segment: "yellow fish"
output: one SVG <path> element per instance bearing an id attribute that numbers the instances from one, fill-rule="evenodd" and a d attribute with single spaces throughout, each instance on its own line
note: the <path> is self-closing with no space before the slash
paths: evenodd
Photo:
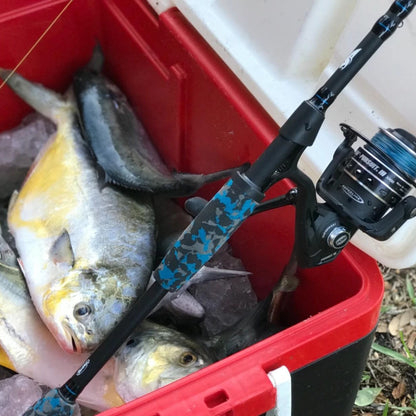
<path id="1" fill-rule="evenodd" d="M 15 371 L 32 378 L 43 385 L 54 386 L 62 384 L 67 380 L 69 375 L 76 371 L 87 358 L 87 354 L 76 355 L 67 353 L 60 348 L 38 315 L 31 301 L 23 276 L 16 263 L 15 255 L 8 255 L 11 251 L 0 233 L 0 342 L 2 363 Z M 102 369 L 82 393 L 79 399 L 80 404 L 101 411 L 120 404 L 124 402 L 116 391 L 114 383 L 114 361 L 112 360 Z"/>
<path id="2" fill-rule="evenodd" d="M 200 343 L 173 329 L 145 320 L 115 354 L 115 368 L 114 379 L 117 391 L 126 402 L 134 399 L 177 380 L 187 375 L 197 371 L 209 365 L 214 362 L 211 352 Z"/>
<path id="3" fill-rule="evenodd" d="M 140 327 L 125 343 L 116 354 L 85 388 L 77 401 L 90 408 L 101 411 L 134 399 L 196 371 L 212 363 L 213 359 L 204 347 L 178 331 L 146 320 Z M 62 385 L 87 359 L 87 354 L 69 354 L 60 348 L 37 314 L 32 303 L 22 274 L 17 266 L 15 257 L 6 242 L 2 239 L 0 229 L 0 361 L 8 367 L 37 381 L 42 384 L 50 386 Z"/>
<path id="4" fill-rule="evenodd" d="M 33 302 L 42 319 L 64 350 L 79 353 L 93 350 L 116 324 L 134 299 L 144 291 L 151 273 L 155 252 L 155 217 L 151 199 L 146 193 L 130 193 L 104 183 L 89 149 L 82 136 L 78 122 L 76 105 L 71 92 L 62 96 L 38 84 L 31 83 L 19 75 L 15 74 L 6 82 L 22 99 L 40 113 L 53 121 L 57 127 L 56 132 L 44 146 L 34 162 L 19 192 L 11 199 L 8 216 L 8 224 L 15 241 Z M 0 76 L 5 79 L 10 71 L 0 69 Z"/>

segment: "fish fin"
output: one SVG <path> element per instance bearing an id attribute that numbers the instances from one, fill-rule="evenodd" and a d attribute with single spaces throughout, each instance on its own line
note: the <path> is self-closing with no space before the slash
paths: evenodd
<path id="1" fill-rule="evenodd" d="M 103 168 L 101 168 L 103 173 L 104 178 L 104 182 L 111 185 L 121 186 L 121 184 L 119 183 L 105 172 Z"/>
<path id="2" fill-rule="evenodd" d="M 177 183 L 177 188 L 175 192 L 174 196 L 184 196 L 189 195 L 194 193 L 204 185 L 215 181 L 224 179 L 230 177 L 235 171 L 242 172 L 246 171 L 250 165 L 249 163 L 245 163 L 237 167 L 206 174 L 198 174 L 186 173 L 172 172 L 172 176 Z"/>
<path id="3" fill-rule="evenodd" d="M 104 63 L 104 55 L 101 46 L 97 40 L 97 42 L 93 50 L 93 52 L 89 62 L 88 63 L 86 67 L 91 70 L 95 72 L 100 73 L 102 70 Z"/>
<path id="4" fill-rule="evenodd" d="M 38 112 L 48 118 L 55 122 L 58 122 L 59 115 L 63 108 L 67 108 L 68 104 L 62 95 L 46 88 L 40 84 L 31 82 L 20 75 L 16 73 L 12 73 L 12 71 L 0 68 L 0 78 L 6 81 L 7 85 L 23 100 Z"/>
<path id="5" fill-rule="evenodd" d="M 19 257 L 16 259 L 18 264 L 19 268 L 21 271 L 23 275 L 24 276 L 26 277 L 25 271 L 22 259 Z"/>
<path id="6" fill-rule="evenodd" d="M 168 292 L 166 295 L 153 310 L 151 315 L 163 307 L 168 312 L 177 319 L 187 318 L 188 319 L 194 318 L 200 321 L 205 315 L 205 310 L 201 303 L 190 293 L 182 287 L 179 292 Z M 147 288 L 155 281 L 152 273 Z"/>
<path id="7" fill-rule="evenodd" d="M 124 181 L 120 181 L 113 177 L 109 175 L 108 174 L 108 173 L 104 171 L 104 176 L 105 182 L 106 184 L 133 191 L 149 192 L 150 193 L 155 192 L 150 188 L 149 188 L 144 185 L 137 186 L 132 182 Z"/>
<path id="8" fill-rule="evenodd" d="M 193 284 L 201 283 L 201 282 L 221 279 L 225 279 L 237 277 L 250 276 L 252 273 L 244 270 L 238 270 L 218 268 L 213 267 L 203 266 L 193 277 L 190 282 Z"/>
<path id="9" fill-rule="evenodd" d="M 67 264 L 71 266 L 75 263 L 75 260 L 69 234 L 68 234 L 67 230 L 64 229 L 60 236 L 56 240 L 53 244 L 50 250 L 50 255 L 52 260 L 55 264 L 62 263 Z"/>
<path id="10" fill-rule="evenodd" d="M 14 190 L 9 200 L 8 208 L 8 212 L 11 212 L 15 204 L 19 194 L 20 193 L 16 190 Z"/>
<path id="11" fill-rule="evenodd" d="M 171 300 L 168 305 L 165 305 L 165 308 L 175 315 L 180 316 L 178 317 L 184 316 L 192 318 L 202 319 L 205 314 L 205 308 L 186 290 L 181 292 L 178 296 Z"/>
<path id="12" fill-rule="evenodd" d="M 102 192 L 104 188 L 111 186 L 117 186 L 118 188 L 118 184 L 111 180 L 111 179 L 104 170 L 97 162 L 96 165 L 97 179 L 99 187 L 99 191 Z"/>

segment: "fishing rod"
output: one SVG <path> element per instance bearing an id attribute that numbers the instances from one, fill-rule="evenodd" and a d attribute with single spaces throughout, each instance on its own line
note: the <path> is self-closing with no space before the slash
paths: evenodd
<path id="1" fill-rule="evenodd" d="M 416 198 L 408 197 L 381 207 L 376 212 L 371 209 L 370 223 L 368 219 L 368 212 L 357 213 L 353 208 L 342 205 L 360 197 L 362 180 L 354 180 L 358 171 L 351 165 L 345 176 L 351 180 L 346 184 L 342 183 L 344 171 L 339 169 L 339 163 L 345 165 L 356 159 L 361 160 L 372 158 L 366 167 L 374 169 L 373 176 L 367 176 L 376 183 L 374 189 L 366 185 L 364 189 L 378 202 L 384 196 L 381 166 L 377 170 L 373 165 L 381 162 L 392 165 L 393 173 L 387 185 L 405 195 L 404 182 L 410 186 L 414 184 L 406 170 L 410 157 L 402 164 L 403 151 L 413 156 L 416 139 L 408 133 L 399 129 L 381 131 L 377 141 L 366 141 L 364 147 L 354 151 L 352 145 L 361 135 L 348 126 L 343 126 L 345 139 L 335 154 L 334 159 L 320 180 L 318 190 L 328 201 L 322 205 L 317 203 L 315 188 L 310 178 L 300 171 L 297 166 L 299 159 L 307 147 L 313 144 L 324 120 L 326 111 L 339 94 L 377 50 L 392 34 L 414 8 L 416 0 L 394 1 L 386 13 L 376 23 L 345 61 L 312 97 L 302 103 L 281 127 L 278 135 L 246 172 L 236 172 L 204 207 L 165 256 L 154 272 L 155 282 L 142 296 L 138 298 L 120 322 L 77 371 L 64 385 L 49 392 L 25 412 L 23 416 L 67 416 L 72 415 L 75 401 L 85 387 L 128 337 L 169 291 L 178 291 L 221 247 L 250 215 L 287 204 L 296 204 L 296 219 L 295 242 L 287 270 L 293 270 L 295 266 L 312 267 L 332 261 L 345 246 L 355 231 L 359 228 L 377 238 L 386 238 L 416 212 Z M 283 178 L 290 178 L 296 185 L 296 189 L 266 205 L 261 203 L 268 188 Z M 349 189 L 350 199 L 343 197 L 337 188 Z M 393 144 L 386 139 L 395 139 Z"/>

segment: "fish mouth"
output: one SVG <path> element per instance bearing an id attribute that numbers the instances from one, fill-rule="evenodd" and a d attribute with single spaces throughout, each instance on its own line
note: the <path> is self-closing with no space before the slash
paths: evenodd
<path id="1" fill-rule="evenodd" d="M 71 341 L 73 349 L 73 352 L 76 353 L 78 351 L 77 346 L 75 340 L 73 336 L 71 336 Z"/>
<path id="2" fill-rule="evenodd" d="M 63 331 L 65 338 L 65 348 L 64 348 L 67 352 L 74 353 L 81 353 L 82 349 L 80 343 L 76 337 L 75 338 L 74 333 L 72 329 L 68 324 L 64 323 L 62 325 Z M 71 345 L 70 349 L 68 346 Z"/>

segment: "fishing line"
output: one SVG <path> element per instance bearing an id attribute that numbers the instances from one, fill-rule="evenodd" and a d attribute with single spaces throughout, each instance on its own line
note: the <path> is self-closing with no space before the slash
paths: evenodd
<path id="1" fill-rule="evenodd" d="M 381 129 L 371 140 L 374 145 L 392 159 L 400 169 L 410 176 L 412 180 L 416 179 L 416 151 L 415 153 L 416 145 L 415 138 L 407 132 L 402 129 L 397 129 L 393 131 L 389 129 L 385 130 Z"/>
<path id="2" fill-rule="evenodd" d="M 17 64 L 3 81 L 0 85 L 0 90 L 6 84 L 10 77 L 14 74 L 27 58 L 30 54 L 38 45 L 50 30 L 61 17 L 74 0 L 69 0 L 68 2 L 59 13 L 48 26 L 38 39 L 35 42 L 28 51 Z"/>

